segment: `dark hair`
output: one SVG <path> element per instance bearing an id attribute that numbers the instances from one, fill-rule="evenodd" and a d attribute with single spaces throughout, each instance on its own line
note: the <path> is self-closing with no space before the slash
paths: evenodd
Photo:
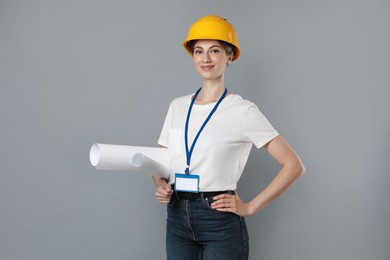
<path id="1" fill-rule="evenodd" d="M 227 42 L 221 40 L 217 40 L 222 46 L 225 50 L 227 55 L 231 55 L 235 56 L 237 52 L 236 47 L 233 45 Z M 187 45 L 193 55 L 194 51 L 195 43 L 199 40 L 192 40 L 188 42 Z"/>

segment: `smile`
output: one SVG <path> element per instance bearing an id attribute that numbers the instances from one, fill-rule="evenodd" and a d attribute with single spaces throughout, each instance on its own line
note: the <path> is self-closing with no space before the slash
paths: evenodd
<path id="1" fill-rule="evenodd" d="M 206 66 L 200 66 L 202 70 L 207 71 L 211 70 L 214 66 L 212 65 L 208 65 Z"/>

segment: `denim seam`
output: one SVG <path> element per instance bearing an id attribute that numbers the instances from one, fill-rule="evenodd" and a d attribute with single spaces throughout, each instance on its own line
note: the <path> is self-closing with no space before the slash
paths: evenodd
<path id="1" fill-rule="evenodd" d="M 248 240 L 246 238 L 246 232 L 247 234 L 246 226 L 245 222 L 244 217 L 240 216 L 241 233 L 243 238 L 244 243 L 243 254 L 243 258 L 247 257 L 246 259 L 250 258 L 249 257 L 249 249 Z M 246 249 L 248 245 L 248 252 L 246 252 Z"/>
<path id="2" fill-rule="evenodd" d="M 189 232 L 195 242 L 196 239 L 195 234 L 191 224 L 191 219 L 190 206 L 190 202 L 189 200 L 185 200 L 185 207 L 187 216 L 187 220 L 188 228 Z"/>

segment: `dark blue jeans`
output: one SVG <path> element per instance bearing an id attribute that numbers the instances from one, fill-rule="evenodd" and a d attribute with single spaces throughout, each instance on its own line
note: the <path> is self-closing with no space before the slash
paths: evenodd
<path id="1" fill-rule="evenodd" d="M 179 200 L 173 193 L 171 202 L 167 205 L 167 221 L 166 244 L 167 260 L 247 260 L 249 253 L 248 234 L 244 218 L 232 213 L 220 212 L 211 208 L 212 198 L 203 198 L 195 200 Z"/>

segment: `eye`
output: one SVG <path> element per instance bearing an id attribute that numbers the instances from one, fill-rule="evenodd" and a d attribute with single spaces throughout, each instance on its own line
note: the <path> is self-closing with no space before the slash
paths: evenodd
<path id="1" fill-rule="evenodd" d="M 209 52 L 214 53 L 218 53 L 221 51 L 218 49 L 213 49 Z"/>
<path id="2" fill-rule="evenodd" d="M 202 51 L 198 49 L 194 51 L 194 54 L 201 54 L 202 52 Z"/>

